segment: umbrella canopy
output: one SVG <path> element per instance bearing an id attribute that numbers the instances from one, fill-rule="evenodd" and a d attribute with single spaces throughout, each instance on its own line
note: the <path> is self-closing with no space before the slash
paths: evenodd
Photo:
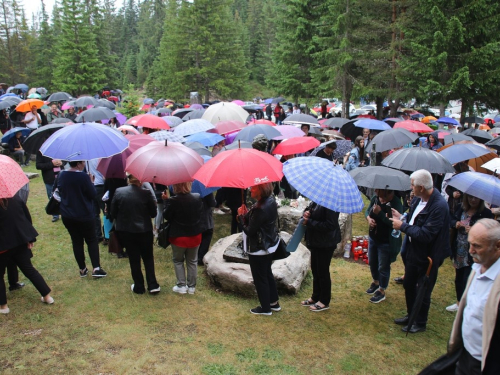
<path id="1" fill-rule="evenodd" d="M 401 171 L 381 166 L 371 166 L 363 168 L 357 168 L 349 172 L 351 176 L 358 186 L 376 189 L 386 189 L 398 191 L 407 191 L 411 189 L 411 181 L 409 176 Z"/>
<path id="2" fill-rule="evenodd" d="M 461 144 L 454 144 L 449 147 L 445 146 L 438 150 L 451 164 L 454 164 L 463 161 L 477 158 L 490 153 L 488 149 L 475 144 L 469 143 L 463 143 Z"/>
<path id="3" fill-rule="evenodd" d="M 424 133 L 431 132 L 434 130 L 433 129 L 426 125 L 420 122 L 412 120 L 407 120 L 399 122 L 398 122 L 394 124 L 394 129 L 401 128 L 402 128 L 414 133 Z"/>
<path id="4" fill-rule="evenodd" d="M 453 133 L 455 134 L 445 135 L 444 140 L 444 144 L 446 145 L 451 143 L 455 143 L 461 141 L 474 141 L 474 139 L 469 136 L 465 135 L 462 133 Z"/>
<path id="5" fill-rule="evenodd" d="M 203 115 L 202 118 L 210 122 L 215 125 L 219 122 L 224 121 L 232 121 L 230 120 L 240 121 L 245 123 L 249 115 L 242 107 L 233 103 L 227 102 L 221 102 L 209 106 Z"/>
<path id="6" fill-rule="evenodd" d="M 167 140 L 171 142 L 177 142 L 182 143 L 186 141 L 186 138 L 169 131 L 161 130 L 162 131 L 157 131 L 149 134 L 149 136 L 153 138 L 158 141 L 163 141 Z"/>
<path id="7" fill-rule="evenodd" d="M 307 124 L 313 126 L 320 126 L 318 120 L 314 117 L 310 115 L 304 114 L 292 114 L 292 115 L 286 118 L 283 122 L 283 123 L 288 124 Z"/>
<path id="8" fill-rule="evenodd" d="M 88 96 L 82 96 L 74 100 L 74 106 L 79 107 L 86 107 L 90 105 L 96 107 L 98 106 L 98 102 L 95 98 Z"/>
<path id="9" fill-rule="evenodd" d="M 134 127 L 130 125 L 123 125 L 119 127 L 116 129 L 123 132 L 124 131 L 128 133 L 137 135 L 140 134 L 138 130 Z"/>
<path id="10" fill-rule="evenodd" d="M 33 93 L 27 96 L 28 99 L 39 99 L 41 100 L 42 98 L 40 94 L 36 93 Z"/>
<path id="11" fill-rule="evenodd" d="M 189 142 L 198 142 L 205 146 L 206 147 L 212 146 L 216 144 L 225 139 L 224 137 L 218 134 L 214 133 L 200 132 L 189 136 L 188 139 Z"/>
<path id="12" fill-rule="evenodd" d="M 349 120 L 344 118 L 340 118 L 335 117 L 328 119 L 327 120 L 323 122 L 322 127 L 336 128 L 340 128 L 348 122 L 349 122 Z"/>
<path id="13" fill-rule="evenodd" d="M 345 139 L 343 135 L 338 131 L 337 130 L 333 130 L 325 129 L 322 134 L 325 135 L 327 135 L 336 139 L 343 140 Z"/>
<path id="14" fill-rule="evenodd" d="M 452 177 L 449 181 L 449 185 L 454 187 L 463 192 L 483 200 L 491 204 L 500 205 L 500 180 L 498 177 L 476 172 L 463 172 Z"/>
<path id="15" fill-rule="evenodd" d="M 182 124 L 181 124 L 174 128 L 174 133 L 178 135 L 185 136 L 207 131 L 211 129 L 214 129 L 214 125 L 210 122 L 206 120 L 202 119 L 192 119 L 194 120 L 189 120 Z"/>
<path id="16" fill-rule="evenodd" d="M 64 124 L 51 124 L 40 127 L 34 131 L 28 136 L 23 144 L 23 147 L 26 152 L 33 154 L 37 153 L 44 142 L 54 133 L 65 126 Z"/>
<path id="17" fill-rule="evenodd" d="M 30 134 L 31 130 L 30 128 L 18 127 L 16 127 L 11 129 L 4 134 L 2 138 L 2 143 L 8 143 L 10 139 L 14 137 L 16 133 L 20 131 L 22 134 L 22 136 L 27 136 Z"/>
<path id="18" fill-rule="evenodd" d="M 483 164 L 482 167 L 483 168 L 493 172 L 498 175 L 500 172 L 500 158 L 495 158 Z"/>
<path id="19" fill-rule="evenodd" d="M 22 169 L 16 161 L 9 157 L 4 155 L 0 155 L 0 199 L 13 197 L 21 188 L 29 182 L 29 180 L 26 175 Z"/>
<path id="20" fill-rule="evenodd" d="M 343 158 L 346 154 L 352 150 L 352 145 L 351 141 L 347 140 L 333 140 L 331 141 L 325 142 L 320 144 L 316 149 L 311 152 L 310 156 L 316 156 L 319 151 L 323 149 L 329 144 L 335 142 L 337 147 L 336 148 L 333 153 L 333 157 L 334 159 L 338 159 Z"/>
<path id="21" fill-rule="evenodd" d="M 428 124 L 429 123 L 437 120 L 437 118 L 433 116 L 426 116 L 422 118 L 421 122 L 422 122 L 426 124 Z"/>
<path id="22" fill-rule="evenodd" d="M 240 130 L 246 127 L 247 125 L 246 123 L 239 121 L 232 120 L 230 121 L 222 121 L 215 124 L 215 128 L 208 131 L 210 132 L 217 133 L 223 135 L 232 132 Z"/>
<path id="23" fill-rule="evenodd" d="M 238 148 L 238 149 L 221 152 L 210 160 L 195 174 L 194 178 L 208 187 L 217 186 L 239 188 L 244 189 L 256 185 L 281 180 L 283 176 L 282 167 L 282 163 L 274 157 L 266 153 L 254 149 Z"/>
<path id="24" fill-rule="evenodd" d="M 163 116 L 159 118 L 165 122 L 172 128 L 173 128 L 183 123 L 182 119 L 176 116 Z"/>
<path id="25" fill-rule="evenodd" d="M 143 100 L 143 104 L 147 104 L 151 105 L 151 104 L 155 103 L 155 100 L 151 98 L 147 98 Z"/>
<path id="26" fill-rule="evenodd" d="M 57 131 L 47 139 L 40 149 L 42 154 L 51 158 L 72 161 L 88 160 L 107 157 L 120 153 L 129 146 L 129 142 L 122 133 L 105 125 L 94 123 L 80 123 L 65 127 Z"/>
<path id="27" fill-rule="evenodd" d="M 75 122 L 93 122 L 100 121 L 104 119 L 108 119 L 113 118 L 116 116 L 112 110 L 105 107 L 95 107 L 86 110 L 82 112 L 76 117 Z"/>
<path id="28" fill-rule="evenodd" d="M 219 187 L 208 187 L 208 188 L 199 181 L 197 180 L 193 180 L 191 191 L 193 193 L 199 193 L 202 198 L 210 194 L 219 189 L 221 188 Z M 202 156 L 204 163 L 205 163 L 212 158 L 209 156 Z"/>
<path id="29" fill-rule="evenodd" d="M 188 113 L 184 116 L 182 117 L 182 121 L 186 121 L 194 119 L 201 119 L 205 111 L 205 109 L 197 109 L 199 110 L 194 110 Z M 193 108 L 192 106 L 191 109 Z"/>
<path id="30" fill-rule="evenodd" d="M 212 156 L 211 152 L 204 146 L 199 142 L 185 142 L 184 144 L 185 146 L 190 148 L 196 152 L 201 156 Z"/>
<path id="31" fill-rule="evenodd" d="M 239 100 L 234 100 L 230 103 L 233 103 L 240 106 L 244 106 L 245 104 L 243 101 Z"/>
<path id="32" fill-rule="evenodd" d="M 63 117 L 61 118 L 56 118 L 49 124 L 59 124 L 70 125 L 75 123 L 75 122 L 68 118 Z"/>
<path id="33" fill-rule="evenodd" d="M 355 123 L 360 120 L 355 119 L 349 121 L 343 125 L 340 129 L 341 134 L 350 139 L 354 141 L 358 136 L 362 136 L 363 130 L 363 128 L 357 127 L 356 128 Z"/>
<path id="34" fill-rule="evenodd" d="M 264 135 L 268 139 L 272 139 L 281 136 L 281 133 L 274 127 L 267 125 L 262 125 L 251 125 L 246 127 L 240 131 L 234 139 L 235 141 L 240 140 L 249 142 L 253 142 L 253 140 L 256 136 L 260 134 Z"/>
<path id="35" fill-rule="evenodd" d="M 204 109 L 203 105 L 196 103 L 195 103 L 191 105 L 190 108 L 196 110 L 204 110 L 205 108 Z"/>
<path id="36" fill-rule="evenodd" d="M 282 142 L 273 150 L 272 154 L 286 155 L 290 155 L 294 154 L 301 153 L 311 150 L 319 146 L 320 142 L 316 138 L 312 137 L 306 137 L 302 136 L 288 139 Z"/>
<path id="37" fill-rule="evenodd" d="M 171 114 L 173 112 L 172 109 L 168 108 L 163 108 L 159 109 L 157 113 L 160 114 Z"/>
<path id="38" fill-rule="evenodd" d="M 142 114 L 133 117 L 127 120 L 125 124 L 132 125 L 138 127 L 157 129 L 162 129 L 167 130 L 171 127 L 161 118 L 157 116 L 150 114 Z"/>
<path id="39" fill-rule="evenodd" d="M 28 87 L 29 88 L 26 84 L 21 83 L 16 85 L 15 84 L 14 89 L 18 89 L 24 92 L 28 91 Z"/>
<path id="40" fill-rule="evenodd" d="M 21 112 L 28 112 L 32 110 L 30 109 L 34 106 L 38 109 L 43 108 L 41 107 L 45 104 L 42 100 L 38 99 L 28 99 L 21 101 L 16 107 L 16 111 Z"/>
<path id="41" fill-rule="evenodd" d="M 280 140 L 292 138 L 297 137 L 304 137 L 304 132 L 300 129 L 295 126 L 291 125 L 281 125 L 274 128 L 279 131 L 281 135 L 272 139 L 276 140 Z"/>
<path id="42" fill-rule="evenodd" d="M 276 126 L 276 123 L 273 122 L 269 120 L 263 119 L 261 119 L 257 120 L 253 119 L 247 124 L 250 125 L 255 125 L 260 124 L 272 126 Z"/>
<path id="43" fill-rule="evenodd" d="M 472 117 L 468 117 L 464 118 L 461 122 L 465 124 L 465 123 L 472 124 L 481 124 L 485 123 L 485 119 L 481 117 L 474 116 Z"/>
<path id="44" fill-rule="evenodd" d="M 442 117 L 435 121 L 442 124 L 454 125 L 457 126 L 461 124 L 456 120 L 452 118 L 448 117 Z"/>
<path id="45" fill-rule="evenodd" d="M 482 130 L 478 130 L 473 128 L 469 128 L 462 132 L 461 134 L 466 135 L 471 137 L 476 141 L 483 144 L 493 139 L 493 136 L 487 132 Z"/>
<path id="46" fill-rule="evenodd" d="M 114 103 L 108 100 L 104 99 L 100 99 L 99 98 L 97 107 L 105 107 L 111 110 L 114 110 L 116 107 Z"/>
<path id="47" fill-rule="evenodd" d="M 229 145 L 223 147 L 221 151 L 234 150 L 240 148 L 247 148 L 252 149 L 253 147 L 251 142 L 243 141 L 238 141 L 234 142 Z"/>
<path id="48" fill-rule="evenodd" d="M 364 128 L 372 130 L 380 131 L 387 130 L 391 129 L 391 128 L 388 124 L 383 121 L 381 121 L 373 119 L 363 119 L 356 121 L 354 124 L 356 127 L 364 129 Z"/>
<path id="49" fill-rule="evenodd" d="M 425 169 L 432 173 L 454 173 L 455 171 L 452 165 L 444 156 L 437 152 L 425 148 L 417 147 L 407 148 L 396 151 L 382 161 L 382 165 L 395 169 L 413 172 L 420 169 Z"/>
<path id="50" fill-rule="evenodd" d="M 165 185 L 170 185 L 189 181 L 193 181 L 193 177 L 203 164 L 205 160 L 193 150 L 179 143 L 165 141 L 165 142 L 154 141 L 134 152 L 128 157 L 125 170 L 130 173 L 143 182 L 150 182 L 159 183 Z"/>
<path id="51" fill-rule="evenodd" d="M 2 101 L 4 100 L 0 101 L 0 110 L 7 109 L 16 104 L 9 102 L 11 101 Z"/>
<path id="52" fill-rule="evenodd" d="M 47 100 L 48 101 L 50 102 L 67 101 L 73 98 L 72 97 L 70 94 L 69 94 L 65 92 L 57 92 L 52 94 L 51 94 Z"/>
<path id="53" fill-rule="evenodd" d="M 349 174 L 341 166 L 335 166 L 329 161 L 325 159 L 316 157 L 299 157 L 284 162 L 283 171 L 289 183 L 303 195 L 307 197 L 317 204 L 325 207 L 337 212 L 348 213 L 354 213 L 359 212 L 363 209 L 364 205 L 361 195 L 355 182 Z"/>
<path id="54" fill-rule="evenodd" d="M 500 137 L 497 137 L 492 140 L 488 141 L 485 145 L 498 151 L 500 151 Z"/>
<path id="55" fill-rule="evenodd" d="M 380 133 L 375 136 L 370 143 L 375 146 L 375 152 L 381 152 L 404 146 L 405 145 L 414 142 L 419 136 L 403 128 L 395 128 L 393 129 L 387 130 Z M 366 151 L 371 152 L 371 149 Z"/>
<path id="56" fill-rule="evenodd" d="M 68 101 L 62 105 L 61 108 L 62 110 L 66 110 L 72 107 L 75 107 L 75 101 Z"/>

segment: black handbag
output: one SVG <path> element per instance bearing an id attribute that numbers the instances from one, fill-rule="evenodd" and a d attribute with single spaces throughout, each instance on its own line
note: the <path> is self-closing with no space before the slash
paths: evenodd
<path id="1" fill-rule="evenodd" d="M 279 235 L 280 231 L 281 233 L 280 227 L 279 214 L 278 217 L 278 230 L 279 242 L 278 246 L 276 250 L 272 255 L 272 260 L 281 260 L 286 258 L 290 256 L 290 252 L 287 251 L 287 245 L 283 239 Z"/>
<path id="2" fill-rule="evenodd" d="M 48 203 L 45 208 L 46 213 L 50 215 L 60 215 L 60 202 L 56 200 L 52 195 Z"/>
<path id="3" fill-rule="evenodd" d="M 170 223 L 164 221 L 163 224 L 162 222 L 158 231 L 157 244 L 161 247 L 166 249 L 170 244 L 169 237 L 171 236 L 169 235 L 170 229 Z"/>

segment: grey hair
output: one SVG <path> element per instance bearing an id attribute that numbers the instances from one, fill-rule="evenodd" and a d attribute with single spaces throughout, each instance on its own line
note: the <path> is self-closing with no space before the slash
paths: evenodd
<path id="1" fill-rule="evenodd" d="M 413 181 L 413 185 L 418 186 L 422 186 L 427 190 L 431 189 L 433 188 L 433 184 L 432 175 L 428 171 L 424 169 L 421 169 L 414 172 L 410 175 L 410 177 Z"/>
<path id="2" fill-rule="evenodd" d="M 473 225 L 481 224 L 486 230 L 487 230 L 485 236 L 486 239 L 489 243 L 492 246 L 499 241 L 500 241 L 500 223 L 497 221 L 493 219 L 488 218 L 484 218 L 479 220 Z"/>

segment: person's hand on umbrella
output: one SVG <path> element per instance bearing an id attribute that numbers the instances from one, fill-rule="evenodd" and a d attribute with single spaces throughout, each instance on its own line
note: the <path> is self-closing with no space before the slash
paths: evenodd
<path id="1" fill-rule="evenodd" d="M 52 163 L 55 167 L 59 167 L 62 166 L 62 161 L 58 159 L 54 159 L 53 158 Z"/>
<path id="2" fill-rule="evenodd" d="M 372 218 L 368 216 L 367 215 L 367 220 L 369 224 L 370 229 L 374 229 L 376 226 L 377 225 L 375 220 Z"/>
<path id="3" fill-rule="evenodd" d="M 162 194 L 162 196 L 161 196 L 163 200 L 166 200 L 170 198 L 169 190 L 167 188 Z"/>
<path id="4" fill-rule="evenodd" d="M 248 209 L 246 205 L 244 204 L 242 204 L 237 210 L 238 216 L 243 216 L 247 214 L 248 213 Z"/>
<path id="5" fill-rule="evenodd" d="M 308 220 L 310 217 L 310 211 L 306 210 L 308 211 L 304 211 L 303 216 L 304 222 L 303 220 L 303 225 L 306 225 Z"/>

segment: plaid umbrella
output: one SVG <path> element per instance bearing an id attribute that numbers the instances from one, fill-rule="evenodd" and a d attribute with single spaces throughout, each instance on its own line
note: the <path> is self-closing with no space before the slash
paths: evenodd
<path id="1" fill-rule="evenodd" d="M 334 211 L 345 213 L 354 213 L 359 212 L 363 209 L 364 205 L 361 195 L 355 182 L 351 176 L 341 166 L 335 166 L 329 161 L 323 158 L 299 157 L 286 161 L 283 167 L 283 171 L 289 183 L 302 194 L 318 204 Z"/>
<path id="2" fill-rule="evenodd" d="M 351 151 L 352 147 L 352 145 L 351 141 L 347 140 L 334 140 L 326 142 L 323 143 L 314 150 L 311 152 L 310 156 L 316 156 L 317 153 L 321 150 L 325 148 L 327 144 L 334 142 L 336 142 L 337 147 L 334 151 L 333 154 L 333 158 L 335 159 L 339 159 L 344 157 L 347 153 Z"/>
<path id="3" fill-rule="evenodd" d="M 213 124 L 208 121 L 203 119 L 192 119 L 194 120 L 189 120 L 178 126 L 174 128 L 174 133 L 182 136 L 186 136 L 198 133 L 207 131 L 208 130 L 216 128 Z"/>
<path id="4" fill-rule="evenodd" d="M 154 139 L 158 141 L 162 141 L 167 140 L 173 142 L 178 142 L 182 143 L 186 141 L 186 137 L 185 139 L 184 137 L 168 131 L 163 130 L 161 131 L 157 131 L 149 134 L 149 136 L 153 137 Z"/>
<path id="5" fill-rule="evenodd" d="M 498 177 L 476 172 L 465 172 L 456 175 L 449 180 L 449 185 L 454 187 L 463 192 L 483 200 L 491 204 L 500 205 L 500 181 Z"/>

